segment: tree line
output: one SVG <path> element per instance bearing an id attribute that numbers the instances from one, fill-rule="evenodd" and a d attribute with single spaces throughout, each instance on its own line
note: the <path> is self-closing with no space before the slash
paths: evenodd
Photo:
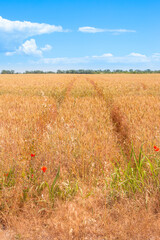
<path id="1" fill-rule="evenodd" d="M 26 71 L 22 73 L 25 74 L 106 74 L 111 73 L 109 74 L 116 73 L 130 73 L 134 74 L 151 73 L 160 73 L 160 70 L 152 70 L 148 69 L 144 70 L 132 70 L 134 69 L 126 70 L 119 70 L 121 69 L 112 70 L 108 69 L 104 70 L 88 70 L 81 69 L 77 70 L 57 70 L 56 72 L 52 71 L 44 71 L 40 70 Z M 15 72 L 14 70 L 3 70 L 2 69 L 1 74 L 19 74 L 19 72 Z"/>

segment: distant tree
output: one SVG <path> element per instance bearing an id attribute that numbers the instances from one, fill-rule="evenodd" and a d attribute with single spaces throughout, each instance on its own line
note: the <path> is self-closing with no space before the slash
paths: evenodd
<path id="1" fill-rule="evenodd" d="M 145 71 L 146 73 L 150 73 L 153 72 L 149 69 L 146 69 Z"/>
<path id="2" fill-rule="evenodd" d="M 25 71 L 24 74 L 41 74 L 46 73 L 40 70 L 35 70 L 33 71 Z"/>
<path id="3" fill-rule="evenodd" d="M 3 70 L 2 69 L 1 74 L 14 74 L 15 73 L 14 70 Z"/>
<path id="4" fill-rule="evenodd" d="M 57 70 L 57 73 L 60 74 L 64 73 L 65 72 L 61 70 Z"/>
<path id="5" fill-rule="evenodd" d="M 46 74 L 55 74 L 55 72 L 51 71 L 47 71 Z"/>
<path id="6" fill-rule="evenodd" d="M 110 69 L 106 69 L 105 71 L 104 69 L 104 73 L 111 73 Z"/>
<path id="7" fill-rule="evenodd" d="M 136 69 L 135 72 L 136 73 L 141 73 L 141 70 Z"/>
<path id="8" fill-rule="evenodd" d="M 75 70 L 72 69 L 68 70 L 57 70 L 57 72 L 49 71 L 43 72 L 45 71 L 40 70 L 26 71 L 22 73 L 25 74 L 56 74 L 54 73 L 61 74 L 106 74 L 111 73 L 109 74 L 118 73 L 128 73 L 135 74 L 150 73 L 148 74 L 155 73 L 160 73 L 160 70 L 155 70 L 153 71 L 149 69 L 143 70 L 135 69 L 137 70 L 129 69 L 128 71 L 126 70 L 116 69 L 111 71 L 110 69 L 100 70 L 102 69 L 97 70 L 93 70 L 89 69 L 85 70 L 83 69 Z M 1 74 L 18 74 L 20 73 L 13 71 L 15 70 L 3 70 L 2 69 Z"/>
<path id="9" fill-rule="evenodd" d="M 115 73 L 123 73 L 123 70 L 117 69 L 112 71 Z"/>

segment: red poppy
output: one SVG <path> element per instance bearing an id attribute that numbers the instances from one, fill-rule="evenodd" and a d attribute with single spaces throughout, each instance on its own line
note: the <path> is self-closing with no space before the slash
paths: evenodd
<path id="1" fill-rule="evenodd" d="M 157 151 L 158 153 L 159 149 L 157 146 L 156 146 L 154 146 L 155 151 Z"/>
<path id="2" fill-rule="evenodd" d="M 35 157 L 35 154 L 31 154 L 31 157 Z"/>
<path id="3" fill-rule="evenodd" d="M 48 168 L 44 166 L 40 169 L 45 173 L 45 172 L 47 169 Z"/>
<path id="4" fill-rule="evenodd" d="M 32 173 L 31 178 L 33 178 L 33 174 Z"/>

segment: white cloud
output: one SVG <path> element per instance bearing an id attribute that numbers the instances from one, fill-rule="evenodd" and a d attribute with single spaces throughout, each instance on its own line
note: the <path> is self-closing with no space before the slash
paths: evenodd
<path id="1" fill-rule="evenodd" d="M 110 53 L 106 53 L 108 54 L 103 54 L 102 57 L 112 57 L 114 55 Z"/>
<path id="2" fill-rule="evenodd" d="M 58 58 L 41 58 L 39 62 L 39 63 L 50 64 L 57 64 L 61 63 L 66 64 L 72 64 L 83 63 L 87 63 L 89 61 L 89 57 L 87 56 L 83 57 L 71 58 L 66 57 Z"/>
<path id="3" fill-rule="evenodd" d="M 7 56 L 11 56 L 17 53 L 15 52 L 17 51 L 12 51 L 14 52 L 6 52 L 5 55 Z"/>
<path id="4" fill-rule="evenodd" d="M 83 32 L 91 33 L 104 32 L 104 29 L 102 29 L 91 27 L 80 27 L 78 30 L 78 31 Z"/>
<path id="5" fill-rule="evenodd" d="M 35 39 L 31 39 L 26 41 L 17 49 L 15 50 L 17 51 L 10 52 L 6 52 L 5 56 L 11 56 L 15 54 L 23 54 L 37 56 L 41 57 L 42 56 L 42 52 L 45 51 L 50 50 L 53 48 L 49 45 L 45 45 L 45 47 L 39 49 L 37 46 Z"/>
<path id="6" fill-rule="evenodd" d="M 98 56 L 89 56 L 73 58 L 64 57 L 60 58 L 41 58 L 39 62 L 39 63 L 50 64 L 67 64 L 87 63 L 89 63 L 93 64 L 98 62 L 101 63 L 121 63 L 130 64 L 147 63 L 151 62 L 150 63 L 158 59 L 154 59 L 153 56 L 148 56 L 138 53 L 131 53 L 127 55 L 121 56 L 114 56 L 113 54 L 109 53 L 105 53 L 105 54 Z M 155 55 L 158 56 L 159 56 L 159 62 L 160 60 L 160 55 Z"/>
<path id="7" fill-rule="evenodd" d="M 21 44 L 23 45 L 19 47 L 18 51 L 21 52 L 25 53 L 27 55 L 35 55 L 40 56 L 42 55 L 42 51 L 38 49 L 36 43 L 34 39 L 30 39 L 32 40 L 28 40 L 23 44 Z"/>
<path id="8" fill-rule="evenodd" d="M 145 55 L 138 53 L 133 53 L 135 52 L 131 53 L 130 52 L 129 56 L 138 57 L 142 57 L 146 58 L 146 55 Z"/>
<path id="9" fill-rule="evenodd" d="M 77 63 L 77 66 L 81 64 L 87 64 L 83 66 L 87 66 L 88 63 L 92 66 L 99 64 L 127 64 L 133 65 L 133 66 L 137 64 L 141 66 L 141 64 L 153 64 L 157 62 L 160 62 L 160 53 L 155 53 L 149 56 L 139 53 L 131 52 L 130 54 L 126 55 L 118 56 L 114 55 L 111 53 L 105 53 L 101 55 L 97 56 L 72 57 L 71 58 L 67 57 L 63 57 L 55 58 L 57 57 L 47 58 L 43 57 L 43 52 L 51 49 L 51 45 L 46 45 L 42 48 L 38 48 L 36 43 L 34 39 L 30 39 L 30 40 L 25 41 L 18 49 L 12 52 L 8 52 L 7 51 L 6 56 L 11 56 L 15 54 L 23 54 L 27 55 L 40 57 L 39 61 L 34 61 L 35 64 L 39 64 L 51 66 L 64 64 L 62 65 L 64 66 L 71 65 L 75 66 Z"/>
<path id="10" fill-rule="evenodd" d="M 91 56 L 94 58 L 100 58 L 113 57 L 113 54 L 109 53 L 106 53 L 100 56 Z"/>
<path id="11" fill-rule="evenodd" d="M 42 51 L 48 51 L 52 49 L 52 46 L 47 44 L 46 43 L 45 47 L 41 48 Z"/>
<path id="12" fill-rule="evenodd" d="M 104 29 L 92 27 L 87 26 L 85 27 L 79 27 L 78 31 L 86 33 L 92 33 L 105 32 L 109 32 L 115 34 L 121 33 L 132 32 L 137 32 L 134 30 L 120 29 Z"/>
<path id="13" fill-rule="evenodd" d="M 33 23 L 29 21 L 13 21 L 6 19 L 5 19 L 0 16 L 0 36 L 3 35 L 3 37 L 9 35 L 16 39 L 17 38 L 21 37 L 22 39 L 26 39 L 25 38 L 37 35 L 45 34 L 55 32 L 62 32 L 66 30 L 63 30 L 62 26 L 57 26 L 44 23 Z"/>
<path id="14" fill-rule="evenodd" d="M 101 60 L 103 60 L 109 63 L 134 63 L 145 62 L 149 62 L 151 59 L 151 57 L 146 57 L 148 56 L 138 53 L 130 53 L 129 55 L 121 56 L 114 56 L 114 55 L 110 53 L 106 53 L 108 54 L 104 54 L 99 56 L 92 56 L 92 58 L 98 61 Z"/>
<path id="15" fill-rule="evenodd" d="M 156 61 L 160 61 L 160 53 L 154 53 L 153 55 L 152 53 L 152 58 Z"/>

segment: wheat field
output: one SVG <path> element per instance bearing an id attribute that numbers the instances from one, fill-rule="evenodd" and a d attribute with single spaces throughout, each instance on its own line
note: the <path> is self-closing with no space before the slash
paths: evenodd
<path id="1" fill-rule="evenodd" d="M 81 239 L 86 240 L 139 239 L 158 240 L 160 235 L 160 206 L 159 179 L 160 157 L 159 153 L 160 141 L 160 74 L 108 74 L 90 75 L 48 74 L 36 75 L 26 74 L 15 74 L 13 75 L 0 75 L 0 223 L 1 227 L 0 234 L 1 239 L 19 239 L 36 240 L 41 239 L 56 240 Z"/>

